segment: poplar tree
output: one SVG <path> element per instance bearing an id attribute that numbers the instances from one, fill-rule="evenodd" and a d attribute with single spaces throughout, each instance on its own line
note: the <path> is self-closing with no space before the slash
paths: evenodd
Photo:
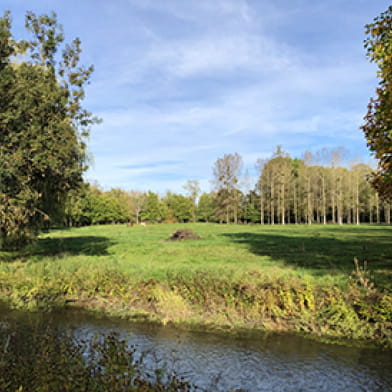
<path id="1" fill-rule="evenodd" d="M 230 216 L 233 216 L 234 223 L 237 223 L 240 197 L 239 184 L 239 180 L 241 175 L 243 162 L 242 161 L 242 157 L 237 153 L 232 154 L 226 154 L 221 158 L 217 159 L 213 168 L 214 183 L 216 190 L 215 200 L 216 204 L 216 216 L 222 220 L 225 220 L 228 224 L 230 221 Z"/>
<path id="2" fill-rule="evenodd" d="M 188 192 L 188 195 L 192 202 L 192 218 L 193 222 L 197 222 L 196 221 L 197 199 L 200 192 L 200 188 L 199 181 L 197 180 L 188 180 L 186 184 L 182 187 Z"/>

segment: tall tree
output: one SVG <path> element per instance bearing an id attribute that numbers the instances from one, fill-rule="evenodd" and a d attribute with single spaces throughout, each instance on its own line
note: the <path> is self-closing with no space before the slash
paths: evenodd
<path id="1" fill-rule="evenodd" d="M 198 201 L 197 215 L 198 219 L 198 220 L 208 222 L 215 220 L 216 218 L 214 214 L 215 208 L 214 202 L 215 198 L 213 194 L 207 193 L 202 193 Z"/>
<path id="2" fill-rule="evenodd" d="M 361 127 L 365 135 L 368 146 L 378 160 L 378 170 L 373 173 L 372 183 L 382 197 L 392 200 L 392 5 L 386 11 L 374 19 L 373 23 L 369 24 L 365 26 L 367 37 L 365 41 L 365 47 L 367 51 L 367 57 L 379 67 L 378 76 L 380 79 L 379 85 L 376 91 L 376 97 L 371 99 L 369 104 L 367 113 L 365 117 L 365 123 Z"/>
<path id="3" fill-rule="evenodd" d="M 145 206 L 147 199 L 147 197 L 146 193 L 140 191 L 134 190 L 129 192 L 130 204 L 131 215 L 133 216 L 136 223 L 137 224 L 139 224 L 140 218 L 141 215 Z"/>
<path id="4" fill-rule="evenodd" d="M 82 184 L 82 174 L 86 167 L 86 138 L 89 132 L 89 126 L 97 120 L 82 107 L 84 92 L 83 86 L 87 83 L 93 70 L 92 67 L 85 68 L 79 65 L 80 49 L 80 40 L 76 39 L 69 45 L 62 46 L 64 39 L 61 26 L 57 23 L 56 14 L 37 16 L 30 11 L 26 16 L 26 27 L 32 38 L 28 41 L 17 41 L 12 37 L 10 13 L 6 12 L 0 20 L 0 248 L 16 248 L 22 246 L 32 238 L 44 224 L 63 211 L 67 193 Z M 56 53 L 62 48 L 61 62 L 56 62 Z"/>
<path id="5" fill-rule="evenodd" d="M 254 191 L 249 191 L 243 198 L 243 219 L 245 223 L 251 222 L 252 223 L 260 222 L 261 217 L 260 214 L 260 207 L 258 203 L 260 202 L 259 195 Z"/>
<path id="6" fill-rule="evenodd" d="M 283 151 L 281 146 L 278 146 L 273 154 L 271 159 L 267 160 L 258 159 L 256 167 L 260 172 L 257 188 L 260 193 L 260 219 L 262 224 L 264 221 L 264 201 L 268 200 L 269 220 L 271 224 L 275 224 L 275 215 L 282 224 L 284 224 L 288 221 L 290 216 L 289 205 L 290 184 L 292 175 L 292 161 L 288 154 Z"/>
<path id="7" fill-rule="evenodd" d="M 278 146 L 273 156 L 272 162 L 276 169 L 276 180 L 278 199 L 278 208 L 280 219 L 281 224 L 286 224 L 286 212 L 288 208 L 288 197 L 289 184 L 291 179 L 292 169 L 292 164 L 289 155 L 282 150 L 281 146 Z"/>
<path id="8" fill-rule="evenodd" d="M 196 216 L 197 202 L 198 196 L 200 192 L 200 188 L 199 181 L 197 180 L 188 180 L 186 184 L 182 187 L 188 192 L 189 197 L 192 202 L 192 218 L 193 222 L 196 222 Z"/>
<path id="9" fill-rule="evenodd" d="M 305 151 L 304 156 L 304 164 L 302 167 L 302 172 L 301 174 L 304 180 L 304 191 L 306 202 L 304 208 L 306 212 L 306 221 L 308 224 L 312 224 L 314 220 L 314 188 L 313 184 L 315 175 L 312 164 L 314 159 L 313 155 L 311 151 Z"/>
<path id="10" fill-rule="evenodd" d="M 141 216 L 143 220 L 146 220 L 150 222 L 159 222 L 165 219 L 167 214 L 167 206 L 159 199 L 159 195 L 149 190 L 146 196 L 146 200 L 143 211 Z"/>
<path id="11" fill-rule="evenodd" d="M 107 197 L 115 199 L 120 207 L 121 213 L 121 219 L 116 221 L 127 221 L 127 222 L 131 221 L 131 215 L 132 217 L 131 209 L 133 206 L 132 200 L 131 199 L 129 193 L 124 190 L 120 188 L 113 188 L 108 191 L 109 192 L 104 192 Z"/>
<path id="12" fill-rule="evenodd" d="M 268 223 L 273 224 L 275 223 L 275 210 L 276 198 L 275 196 L 276 192 L 275 175 L 276 177 L 275 167 L 271 161 L 272 160 L 266 160 L 264 161 L 258 161 L 258 165 L 260 169 L 260 175 L 258 185 L 259 190 L 260 194 L 260 213 L 261 223 L 265 222 L 264 221 L 264 207 L 266 208 Z"/>
<path id="13" fill-rule="evenodd" d="M 183 195 L 179 194 L 175 194 L 168 191 L 163 200 L 166 204 L 171 212 L 172 218 L 179 222 L 184 222 L 189 221 L 193 218 L 194 208 L 194 204 L 192 199 Z"/>
<path id="14" fill-rule="evenodd" d="M 242 164 L 243 166 L 242 157 L 237 153 L 232 154 L 225 154 L 224 157 L 217 159 L 213 168 L 214 181 L 216 190 L 217 216 L 222 218 L 225 217 L 226 223 L 230 222 L 232 216 L 235 223 L 237 223 L 239 202 L 239 182 L 242 170 Z"/>
<path id="15" fill-rule="evenodd" d="M 264 165 L 267 161 L 265 159 L 259 158 L 256 163 L 255 167 L 257 172 L 259 173 L 259 177 L 258 181 L 256 185 L 257 192 L 259 193 L 259 208 L 260 220 L 260 224 L 264 224 L 265 214 L 264 207 L 265 209 L 265 194 L 262 180 L 261 175 L 263 171 Z"/>
<path id="16" fill-rule="evenodd" d="M 83 214 L 88 218 L 91 224 L 123 223 L 129 220 L 129 212 L 125 205 L 122 205 L 120 200 L 110 192 L 103 192 L 97 187 L 91 186 L 84 199 L 84 210 Z"/>
<path id="17" fill-rule="evenodd" d="M 85 214 L 86 210 L 87 200 L 90 190 L 90 186 L 88 183 L 84 183 L 81 187 L 72 190 L 68 193 L 67 198 L 65 203 L 64 216 L 62 222 L 59 222 L 59 224 L 65 224 L 65 226 L 69 227 L 87 225 L 91 224 L 91 220 Z"/>

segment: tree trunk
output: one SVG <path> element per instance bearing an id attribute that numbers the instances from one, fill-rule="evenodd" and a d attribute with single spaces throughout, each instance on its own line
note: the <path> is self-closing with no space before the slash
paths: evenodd
<path id="1" fill-rule="evenodd" d="M 281 187 L 281 222 L 284 226 L 285 222 L 285 193 L 284 184 L 282 184 Z"/>
<path id="2" fill-rule="evenodd" d="M 271 186 L 271 224 L 274 225 L 275 214 L 274 203 L 274 184 L 272 179 Z"/>
<path id="3" fill-rule="evenodd" d="M 336 182 L 335 173 L 333 173 L 332 182 L 331 196 L 332 214 L 332 223 L 335 224 L 336 222 Z M 334 168 L 331 170 L 335 170 Z"/>
<path id="4" fill-rule="evenodd" d="M 384 211 L 385 219 L 385 223 L 390 224 L 391 224 L 391 206 L 389 202 L 385 202 L 384 205 Z"/>
<path id="5" fill-rule="evenodd" d="M 360 210 L 359 193 L 359 179 L 357 174 L 356 181 L 356 224 L 359 225 L 360 223 Z"/>
<path id="6" fill-rule="evenodd" d="M 339 183 L 337 187 L 337 220 L 339 225 L 342 225 L 343 223 L 343 209 L 342 190 L 342 183 L 341 179 L 339 179 Z"/>
<path id="7" fill-rule="evenodd" d="M 326 217 L 326 195 L 325 182 L 325 178 L 323 177 L 321 178 L 322 182 L 322 218 L 324 226 L 327 222 Z"/>
<path id="8" fill-rule="evenodd" d="M 298 212 L 297 203 L 296 186 L 294 182 L 293 187 L 293 200 L 294 216 L 295 224 L 298 224 Z"/>
<path id="9" fill-rule="evenodd" d="M 376 214 L 377 224 L 380 224 L 380 206 L 379 197 L 377 193 L 376 194 Z"/>
<path id="10" fill-rule="evenodd" d="M 313 218 L 313 214 L 311 200 L 311 184 L 310 177 L 308 178 L 307 187 L 307 218 L 308 224 L 312 224 Z"/>
<path id="11" fill-rule="evenodd" d="M 264 224 L 264 197 L 261 189 L 260 192 L 260 223 L 263 224 Z"/>

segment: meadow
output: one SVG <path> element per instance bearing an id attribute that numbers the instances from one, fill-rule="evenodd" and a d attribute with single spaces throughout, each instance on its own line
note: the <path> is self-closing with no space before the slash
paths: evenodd
<path id="1" fill-rule="evenodd" d="M 226 225 L 198 223 L 194 224 L 165 224 L 142 226 L 110 225 L 54 230 L 41 235 L 37 243 L 21 252 L 0 252 L 0 297 L 14 307 L 35 310 L 48 310 L 64 306 L 74 306 L 118 316 L 186 326 L 229 329 L 244 328 L 297 331 L 321 337 L 358 339 L 377 342 L 390 347 L 392 340 L 392 227 L 371 225 L 311 225 L 262 226 L 258 225 Z M 203 239 L 193 241 L 171 242 L 164 241 L 178 228 L 190 228 Z"/>

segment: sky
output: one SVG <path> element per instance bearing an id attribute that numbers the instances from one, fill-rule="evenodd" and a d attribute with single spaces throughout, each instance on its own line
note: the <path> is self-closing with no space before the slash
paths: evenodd
<path id="1" fill-rule="evenodd" d="M 184 193 L 183 185 L 189 180 L 198 180 L 203 191 L 210 191 L 214 162 L 226 154 L 237 152 L 242 156 L 245 170 L 249 170 L 251 181 L 256 175 L 255 166 L 257 159 L 268 159 L 279 144 L 290 156 L 300 158 L 305 150 L 315 151 L 343 146 L 349 151 L 350 158 L 367 162 L 371 159 L 360 126 L 363 122 L 367 104 L 377 85 L 376 66 L 367 60 L 363 45 L 365 24 L 369 23 L 391 4 L 385 0 L 83 0 L 1 0 L 2 10 L 11 10 L 15 38 L 23 37 L 24 15 L 29 10 L 39 14 L 55 11 L 64 29 L 67 42 L 78 36 L 82 42 L 82 63 L 87 66 L 93 63 L 95 71 L 86 90 L 85 107 L 104 121 L 92 128 L 88 144 L 92 164 L 84 178 L 97 182 L 105 189 L 120 187 L 127 190 L 151 190 L 162 194 L 168 190 Z"/>

